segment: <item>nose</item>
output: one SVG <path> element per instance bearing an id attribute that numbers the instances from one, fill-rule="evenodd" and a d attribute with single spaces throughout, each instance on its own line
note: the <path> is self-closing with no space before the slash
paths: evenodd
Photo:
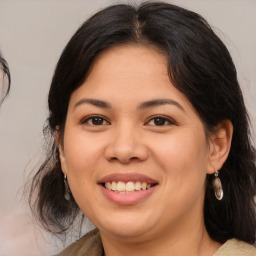
<path id="1" fill-rule="evenodd" d="M 146 145 L 143 141 L 141 134 L 139 134 L 136 130 L 131 127 L 122 127 L 121 129 L 115 130 L 109 140 L 109 142 L 106 148 L 105 149 L 105 156 L 108 161 L 115 161 L 119 162 L 123 164 L 128 164 L 131 162 L 138 162 L 146 160 L 148 156 L 148 151 Z"/>

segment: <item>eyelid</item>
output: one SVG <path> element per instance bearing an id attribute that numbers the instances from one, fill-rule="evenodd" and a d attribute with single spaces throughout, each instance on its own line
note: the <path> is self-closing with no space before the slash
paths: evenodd
<path id="1" fill-rule="evenodd" d="M 105 117 L 103 115 L 93 114 L 88 116 L 87 116 L 81 119 L 80 123 L 83 124 L 85 124 L 89 122 L 87 121 L 93 118 L 101 118 L 106 122 L 107 122 L 108 125 L 111 124 L 109 120 Z M 96 125 L 90 124 L 90 125 L 94 126 L 98 126 Z M 101 125 L 105 125 L 107 124 L 103 124 Z"/>
<path id="2" fill-rule="evenodd" d="M 146 125 L 151 121 L 157 118 L 159 118 L 163 119 L 169 123 L 166 125 L 162 125 L 163 128 L 163 126 L 172 125 L 177 125 L 177 123 L 171 118 L 167 116 L 163 115 L 153 115 L 155 116 L 151 116 L 150 119 L 149 117 L 145 123 Z M 158 125 L 150 125 L 153 126 L 161 127 L 161 125 L 157 126 Z"/>

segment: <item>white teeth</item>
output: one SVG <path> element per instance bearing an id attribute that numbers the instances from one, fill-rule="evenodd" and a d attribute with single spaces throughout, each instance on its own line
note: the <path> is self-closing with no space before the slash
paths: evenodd
<path id="1" fill-rule="evenodd" d="M 117 189 L 117 184 L 114 180 L 112 183 L 112 187 L 111 190 L 116 191 Z"/>
<path id="2" fill-rule="evenodd" d="M 141 182 L 136 182 L 135 185 L 135 190 L 141 190 Z"/>
<path id="3" fill-rule="evenodd" d="M 147 184 L 148 183 L 144 182 L 142 184 L 142 189 L 145 190 L 146 190 L 147 186 Z"/>
<path id="4" fill-rule="evenodd" d="M 130 192 L 135 190 L 135 186 L 134 182 L 129 182 L 127 183 L 126 184 L 126 191 Z"/>
<path id="5" fill-rule="evenodd" d="M 106 182 L 105 185 L 106 188 L 113 191 L 120 192 L 118 193 L 132 192 L 136 191 L 149 189 L 152 185 L 145 182 L 134 182 L 130 181 L 126 183 L 120 181 L 116 182 L 114 181 L 112 182 Z"/>
<path id="6" fill-rule="evenodd" d="M 111 189 L 112 187 L 110 182 L 108 182 L 105 184 L 106 188 Z"/>
<path id="7" fill-rule="evenodd" d="M 119 182 L 121 181 L 117 182 L 117 187 L 116 188 L 118 192 L 125 192 L 126 188 L 126 186 L 124 182 Z"/>

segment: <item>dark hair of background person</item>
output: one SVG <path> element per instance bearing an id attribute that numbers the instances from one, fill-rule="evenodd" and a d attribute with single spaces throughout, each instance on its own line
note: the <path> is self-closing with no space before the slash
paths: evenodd
<path id="1" fill-rule="evenodd" d="M 0 78 L 1 81 L 2 79 L 3 84 L 3 88 L 0 88 L 1 90 L 0 103 L 0 107 L 1 105 L 8 94 L 10 89 L 11 82 L 11 78 L 9 68 L 7 63 L 5 59 L 2 56 L 0 51 L 0 68 L 3 72 L 3 77 Z M 5 76 L 7 76 L 7 85 L 6 83 Z M 2 94 L 3 92 L 3 96 Z"/>
<path id="2" fill-rule="evenodd" d="M 223 200 L 219 201 L 215 198 L 212 185 L 213 175 L 207 175 L 204 208 L 204 218 L 206 229 L 213 240 L 223 243 L 228 239 L 235 238 L 250 243 L 255 243 L 256 218 L 254 197 L 256 193 L 256 157 L 250 134 L 249 119 L 237 78 L 235 66 L 227 49 L 208 24 L 200 15 L 182 8 L 170 4 L 159 2 L 144 3 L 137 7 L 123 4 L 111 6 L 95 14 L 78 29 L 65 48 L 57 64 L 48 97 L 49 113 L 44 132 L 48 145 L 47 158 L 33 178 L 30 194 L 30 205 L 39 220 L 48 231 L 57 234 L 64 234 L 71 226 L 80 211 L 73 198 L 69 202 L 64 199 L 64 180 L 59 159 L 59 151 L 53 138 L 57 126 L 63 137 L 68 106 L 71 94 L 83 83 L 94 60 L 100 53 L 111 47 L 120 45 L 137 44 L 156 47 L 162 51 L 168 59 L 168 70 L 171 81 L 176 88 L 185 95 L 192 104 L 204 125 L 207 135 L 216 132 L 215 128 L 219 122 L 226 119 L 231 121 L 234 127 L 233 139 L 229 156 L 219 173 L 223 185 L 224 195 Z"/>

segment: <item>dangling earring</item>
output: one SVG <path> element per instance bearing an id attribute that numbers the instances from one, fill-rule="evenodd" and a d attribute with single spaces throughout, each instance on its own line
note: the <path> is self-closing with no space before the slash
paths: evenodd
<path id="1" fill-rule="evenodd" d="M 68 183 L 67 179 L 67 175 L 65 173 L 64 175 L 64 180 L 65 190 L 64 197 L 68 202 L 70 199 L 70 193 L 71 193 Z"/>
<path id="2" fill-rule="evenodd" d="M 213 181 L 213 184 L 215 195 L 218 200 L 222 200 L 223 196 L 224 192 L 223 194 L 222 184 L 220 178 L 218 176 L 219 172 L 217 171 L 215 171 L 215 177 Z"/>

